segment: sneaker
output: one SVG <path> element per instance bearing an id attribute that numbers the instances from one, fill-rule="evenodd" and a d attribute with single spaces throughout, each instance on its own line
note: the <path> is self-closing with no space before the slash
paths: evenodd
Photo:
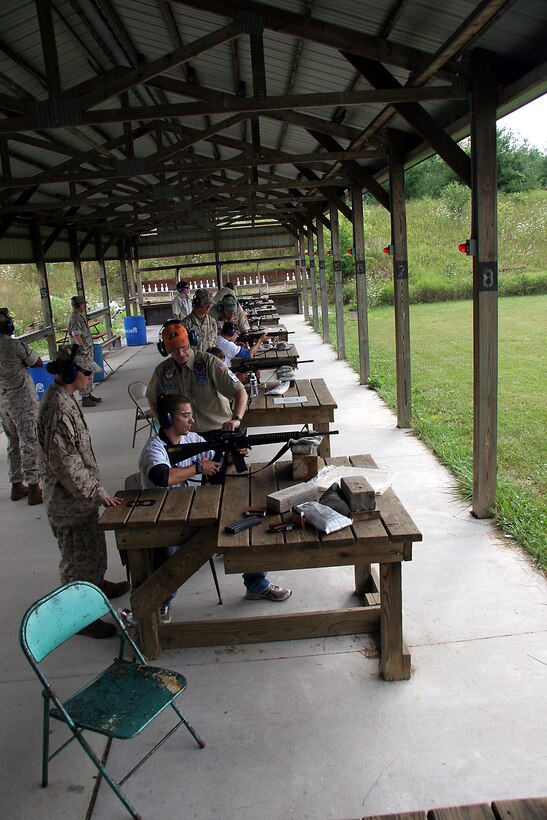
<path id="1" fill-rule="evenodd" d="M 279 602 L 287 600 L 292 594 L 292 590 L 279 587 L 278 585 L 270 584 L 267 588 L 259 592 L 254 592 L 247 590 L 245 598 L 249 600 L 267 600 Z"/>
<path id="2" fill-rule="evenodd" d="M 76 634 L 97 639 L 102 639 L 111 637 L 117 634 L 117 630 L 114 624 L 98 619 L 81 630 Z"/>
<path id="3" fill-rule="evenodd" d="M 162 605 L 159 610 L 160 614 L 160 622 L 163 624 L 169 624 L 171 621 L 171 609 L 170 605 Z"/>
<path id="4" fill-rule="evenodd" d="M 96 397 L 93 395 L 89 395 L 88 397 L 91 401 L 95 403 L 99 403 L 102 402 L 102 398 L 98 397 Z"/>
<path id="5" fill-rule="evenodd" d="M 99 586 L 108 599 L 114 599 L 121 596 L 130 591 L 131 587 L 130 583 L 128 581 L 116 583 L 104 580 Z"/>

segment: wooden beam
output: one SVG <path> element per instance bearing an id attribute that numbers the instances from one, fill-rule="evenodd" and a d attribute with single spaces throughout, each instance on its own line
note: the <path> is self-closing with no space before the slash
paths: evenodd
<path id="1" fill-rule="evenodd" d="M 407 235 L 406 224 L 406 203 L 404 189 L 404 146 L 401 135 L 397 132 L 390 131 L 389 138 L 390 200 L 391 208 L 391 222 L 392 242 L 394 246 L 393 264 L 394 286 L 397 397 L 397 427 L 402 428 L 411 427 L 410 331 L 409 308 Z"/>
<path id="2" fill-rule="evenodd" d="M 46 72 L 47 85 L 50 99 L 60 99 L 62 89 L 54 26 L 50 0 L 35 0 L 36 9 L 40 31 L 42 50 Z"/>
<path id="3" fill-rule="evenodd" d="M 309 224 L 308 237 L 309 272 L 311 287 L 311 293 L 312 311 L 313 327 L 316 334 L 319 330 L 319 318 L 317 292 L 317 286 L 315 262 L 314 233 L 311 220 Z"/>
<path id="4" fill-rule="evenodd" d="M 224 0 L 172 0 L 175 3 L 217 13 L 223 17 L 234 16 L 234 9 L 251 13 L 264 19 L 264 27 L 287 36 L 293 36 L 339 50 L 343 49 L 412 71 L 419 71 L 426 68 L 433 57 L 424 52 L 353 29 L 306 17 L 299 13 L 291 12 L 250 0 L 231 0 L 228 6 Z M 448 63 L 442 70 L 446 73 L 460 74 L 466 68 L 457 63 Z"/>
<path id="5" fill-rule="evenodd" d="M 364 224 L 362 189 L 361 185 L 353 179 L 351 188 L 353 221 L 353 247 L 356 275 L 356 292 L 358 329 L 359 363 L 360 384 L 367 384 L 370 376 L 370 353 L 368 323 L 367 288 Z"/>
<path id="6" fill-rule="evenodd" d="M 47 271 L 43 247 L 39 219 L 33 218 L 29 224 L 30 237 L 32 245 L 34 261 L 37 268 L 38 278 L 38 282 L 43 320 L 46 327 L 53 326 L 53 318 L 50 297 Z M 54 335 L 48 335 L 47 339 L 48 349 L 50 360 L 54 359 L 56 354 L 56 344 Z"/>
<path id="7" fill-rule="evenodd" d="M 335 300 L 336 324 L 336 350 L 338 359 L 345 359 L 346 352 L 345 341 L 344 307 L 343 296 L 343 287 L 341 265 L 341 254 L 338 211 L 335 206 L 331 203 L 330 209 L 331 231 L 331 254 L 333 261 Z"/>
<path id="8" fill-rule="evenodd" d="M 393 102 L 393 107 L 434 149 L 451 168 L 465 185 L 471 187 L 471 162 L 469 157 L 418 103 L 398 104 Z M 402 88 L 402 86 L 385 67 L 371 60 L 346 53 L 342 55 L 354 66 L 367 81 L 376 88 L 383 88 L 387 87 Z"/>
<path id="9" fill-rule="evenodd" d="M 477 241 L 477 253 L 473 258 L 473 320 L 474 412 L 473 443 L 473 514 L 480 519 L 494 515 L 496 500 L 498 354 L 498 272 L 496 130 L 496 79 L 493 55 L 477 48 L 472 55 L 473 77 L 473 102 L 471 112 L 472 132 L 471 143 L 473 170 L 472 209 L 472 235 Z"/>
<path id="10" fill-rule="evenodd" d="M 323 223 L 318 218 L 316 223 L 317 231 L 317 250 L 319 265 L 319 273 L 321 300 L 321 315 L 323 343 L 328 344 L 330 340 L 329 331 L 328 298 L 326 275 L 325 255 L 324 244 L 324 230 Z"/>

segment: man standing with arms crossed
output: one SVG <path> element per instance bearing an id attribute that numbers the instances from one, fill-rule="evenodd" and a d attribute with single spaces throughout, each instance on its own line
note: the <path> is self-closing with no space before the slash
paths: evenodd
<path id="1" fill-rule="evenodd" d="M 71 299 L 72 313 L 68 322 L 68 332 L 71 343 L 79 346 L 81 355 L 87 359 L 93 360 L 93 343 L 91 331 L 89 330 L 88 323 L 85 311 L 86 307 L 85 302 L 81 296 L 73 296 Z M 92 407 L 101 402 L 101 398 L 92 395 L 93 385 L 93 378 L 84 387 L 80 388 L 80 392 L 83 407 Z"/>

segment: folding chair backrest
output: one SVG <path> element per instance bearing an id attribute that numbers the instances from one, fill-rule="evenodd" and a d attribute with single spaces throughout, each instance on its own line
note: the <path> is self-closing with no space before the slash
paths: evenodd
<path id="1" fill-rule="evenodd" d="M 39 662 L 55 649 L 83 628 L 112 610 L 107 599 L 97 587 L 87 582 L 74 582 L 56 590 L 38 601 L 28 609 L 22 621 L 20 635 L 21 645 L 26 654 L 33 657 L 35 661 Z"/>
<path id="2" fill-rule="evenodd" d="M 129 394 L 134 401 L 138 402 L 138 400 L 144 398 L 146 394 L 147 386 L 145 383 L 139 382 L 134 382 L 128 385 L 128 390 Z"/>

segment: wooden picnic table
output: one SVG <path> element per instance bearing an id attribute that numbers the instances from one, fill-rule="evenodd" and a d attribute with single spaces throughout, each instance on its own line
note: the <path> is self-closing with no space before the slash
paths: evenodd
<path id="1" fill-rule="evenodd" d="M 338 407 L 323 378 L 310 380 L 298 379 L 291 382 L 291 386 L 283 396 L 267 396 L 268 383 L 260 384 L 258 397 L 252 399 L 251 403 L 244 416 L 243 425 L 249 428 L 270 426 L 297 425 L 311 424 L 317 432 L 328 432 L 330 428 L 330 423 L 334 421 L 334 410 Z M 324 437 L 318 449 L 318 455 L 325 457 L 330 456 L 331 452 L 329 437 Z M 308 401 L 300 403 L 276 403 L 275 399 L 290 399 L 296 397 L 306 397 Z"/>
<path id="2" fill-rule="evenodd" d="M 258 472 L 263 465 L 253 464 L 249 475 L 235 480 L 227 477 L 225 487 L 208 485 L 170 490 L 119 491 L 115 494 L 124 498 L 121 506 L 107 508 L 98 523 L 102 529 L 114 531 L 118 548 L 125 553 L 132 584 L 131 609 L 136 619 L 144 654 L 150 658 L 157 658 L 163 648 L 253 643 L 380 631 L 382 674 L 387 681 L 410 678 L 410 656 L 403 642 L 401 577 L 403 562 L 412 559 L 412 542 L 422 540 L 421 534 L 391 487 L 377 498 L 378 518 L 357 521 L 340 531 L 326 535 L 309 526 L 281 533 L 269 532 L 268 525 L 281 522 L 282 516 L 271 513 L 257 526 L 232 535 L 225 534 L 224 526 L 239 519 L 249 504 L 265 504 L 267 494 L 292 484 L 290 462 L 279 462 Z M 159 623 L 158 609 L 169 593 L 181 586 L 218 551 L 223 555 L 225 572 L 229 574 L 270 570 L 289 570 L 354 565 L 355 589 L 363 604 L 339 609 L 306 612 L 281 612 L 277 606 L 270 616 L 218 617 L 164 625 Z M 152 553 L 156 547 L 180 544 L 179 551 L 158 569 L 152 571 Z M 337 465 L 373 468 L 375 464 L 370 456 L 358 455 L 327 460 Z"/>
<path id="3" fill-rule="evenodd" d="M 101 323 L 100 319 L 87 324 L 94 338 L 100 340 L 106 337 L 106 332 L 99 332 L 97 329 Z M 56 338 L 56 344 L 64 344 L 68 339 L 68 327 L 60 328 L 60 332 L 65 335 Z"/>
<path id="4" fill-rule="evenodd" d="M 251 335 L 256 338 L 257 336 L 265 333 L 274 340 L 283 341 L 288 341 L 288 331 L 285 325 L 280 324 L 273 326 L 262 326 L 255 330 L 252 329 L 255 324 L 251 323 L 252 326 L 250 332 L 245 336 Z"/>
<path id="5" fill-rule="evenodd" d="M 250 324 L 256 321 L 263 320 L 267 321 L 269 325 L 270 324 L 275 326 L 280 323 L 280 314 L 273 312 L 259 312 L 251 311 L 247 313 L 247 318 Z"/>
<path id="6" fill-rule="evenodd" d="M 297 367 L 299 355 L 294 345 L 290 345 L 286 350 L 277 350 L 274 346 L 271 350 L 262 351 L 258 350 L 256 354 L 250 359 L 235 357 L 232 361 L 231 368 L 236 372 L 241 365 L 245 365 L 251 363 L 258 368 L 263 369 L 276 369 L 283 366 Z"/>

